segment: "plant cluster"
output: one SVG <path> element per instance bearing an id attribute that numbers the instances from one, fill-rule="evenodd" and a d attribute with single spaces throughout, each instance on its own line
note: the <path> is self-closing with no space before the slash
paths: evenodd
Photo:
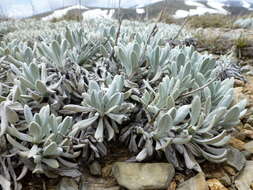
<path id="1" fill-rule="evenodd" d="M 167 41 L 177 35 L 177 31 L 171 32 L 174 26 L 164 25 L 158 28 L 158 33 L 150 36 L 153 25 L 144 26 L 144 24 L 137 26 L 135 22 L 126 22 L 121 29 L 121 33 L 117 34 L 117 28 L 106 23 L 94 24 L 91 29 L 76 28 L 72 29 L 66 28 L 62 34 L 54 35 L 32 44 L 18 41 L 10 42 L 0 50 L 2 56 L 1 61 L 6 67 L 0 87 L 0 139 L 6 140 L 8 148 L 0 154 L 1 159 L 7 158 L 17 162 L 13 167 L 18 168 L 23 167 L 22 172 L 17 179 L 21 179 L 27 171 L 46 174 L 47 176 L 62 175 L 78 175 L 77 164 L 81 162 L 88 163 L 96 159 L 100 159 L 107 154 L 107 145 L 113 142 L 123 142 L 136 157 L 137 161 L 147 160 L 155 156 L 164 157 L 178 169 L 188 168 L 200 171 L 199 161 L 204 159 L 217 163 L 224 162 L 227 158 L 228 149 L 226 145 L 230 138 L 229 130 L 240 122 L 240 118 L 245 112 L 246 101 L 244 100 L 237 104 L 233 105 L 233 78 L 222 77 L 226 68 L 221 68 L 219 64 L 207 54 L 200 54 L 191 47 L 182 46 L 170 47 Z M 0 170 L 10 166 L 1 161 Z"/>
<path id="2" fill-rule="evenodd" d="M 57 31 L 62 30 L 68 25 L 70 25 L 74 28 L 77 23 L 72 21 L 63 21 L 56 23 L 52 23 L 34 19 L 26 19 L 24 20 L 15 20 L 5 21 L 0 23 L 0 34 L 2 34 L 2 37 L 4 41 L 9 41 L 7 42 L 17 39 L 19 39 L 19 41 L 31 41 L 38 40 L 37 38 L 41 36 L 49 36 L 55 34 L 57 34 Z"/>
<path id="3" fill-rule="evenodd" d="M 240 18 L 235 21 L 234 24 L 235 27 L 250 29 L 252 29 L 253 27 L 253 18 L 251 17 L 247 17 L 243 18 Z"/>

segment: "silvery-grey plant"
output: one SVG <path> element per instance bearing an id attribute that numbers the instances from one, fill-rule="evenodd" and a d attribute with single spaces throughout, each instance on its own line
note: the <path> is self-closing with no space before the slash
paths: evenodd
<path id="1" fill-rule="evenodd" d="M 53 41 L 49 47 L 47 44 L 43 43 L 39 46 L 38 45 L 38 49 L 41 55 L 45 57 L 49 62 L 50 64 L 59 70 L 63 72 L 66 67 L 66 57 L 68 48 L 68 44 L 66 39 L 64 39 L 60 42 L 59 42 L 56 40 Z"/>
<path id="2" fill-rule="evenodd" d="M 23 110 L 25 118 L 25 128 L 27 132 L 21 131 L 14 126 L 8 126 L 6 130 L 7 135 L 6 136 L 9 143 L 17 150 L 17 154 L 23 159 L 27 159 L 31 161 L 33 173 L 43 173 L 49 168 L 56 169 L 62 167 L 73 167 L 78 166 L 74 163 L 72 163 L 67 159 L 72 159 L 78 157 L 80 154 L 80 152 L 74 152 L 71 146 L 71 140 L 67 137 L 69 132 L 71 132 L 73 123 L 71 117 L 66 117 L 63 119 L 52 114 L 50 116 L 50 110 L 49 106 L 42 107 L 39 113 L 35 113 L 34 115 L 29 107 L 25 105 Z"/>
<path id="3" fill-rule="evenodd" d="M 253 26 L 253 19 L 249 17 L 250 18 L 241 18 L 237 19 L 234 23 L 234 26 L 237 27 L 251 29 Z"/>
<path id="4" fill-rule="evenodd" d="M 149 77 L 151 81 L 155 81 L 158 78 L 160 78 L 163 72 L 163 71 L 166 67 L 167 60 L 169 55 L 168 53 L 170 49 L 169 47 L 162 48 L 158 46 L 157 45 L 154 49 L 153 46 L 148 46 L 147 49 L 147 61 L 150 66 L 150 69 L 148 73 Z"/>
<path id="5" fill-rule="evenodd" d="M 220 106 L 220 108 L 212 109 L 210 103 L 209 106 L 205 103 L 201 106 L 201 101 L 199 96 L 195 96 L 195 97 L 190 105 L 184 105 L 180 107 L 174 106 L 167 111 L 160 112 L 156 117 L 146 123 L 144 127 L 137 127 L 136 132 L 142 136 L 139 142 L 133 142 L 133 139 L 126 139 L 131 138 L 137 139 L 135 135 L 127 136 L 123 134 L 124 138 L 121 137 L 121 141 L 126 142 L 130 141 L 132 146 L 130 146 L 131 151 L 136 151 L 138 147 L 142 149 L 139 153 L 136 158 L 139 162 L 151 156 L 157 151 L 162 151 L 168 160 L 174 164 L 177 168 L 183 167 L 178 158 L 177 154 L 181 154 L 184 156 L 185 164 L 189 169 L 195 169 L 200 171 L 200 167 L 194 157 L 199 158 L 204 158 L 212 162 L 218 163 L 226 161 L 227 149 L 222 147 L 229 141 L 230 137 L 228 130 L 233 126 L 239 123 L 240 116 L 244 113 L 245 101 L 243 101 L 229 108 Z"/>
<path id="6" fill-rule="evenodd" d="M 228 132 L 230 128 L 240 123 L 240 117 L 246 113 L 245 107 L 247 102 L 244 100 L 234 106 L 232 103 L 234 95 L 233 88 L 234 79 L 219 80 L 219 75 L 218 68 L 214 69 L 215 63 L 212 59 L 193 52 L 192 48 L 179 49 L 177 48 L 172 50 L 172 54 L 167 67 L 164 71 L 165 75 L 159 85 L 144 81 L 144 87 L 142 90 L 142 96 L 132 95 L 132 99 L 142 104 L 140 111 L 136 120 L 141 122 L 138 126 L 123 130 L 120 138 L 122 142 L 129 143 L 129 147 L 134 153 L 141 149 L 136 158 L 139 161 L 146 159 L 156 153 L 164 152 L 167 159 L 180 169 L 185 165 L 189 169 L 201 170 L 195 158 L 204 158 L 213 162 L 224 162 L 227 158 L 227 149 L 223 147 L 229 140 Z M 178 156 L 180 154 L 184 155 L 185 164 L 180 163 Z M 142 112 L 146 114 L 146 119 L 139 118 Z"/>
<path id="7" fill-rule="evenodd" d="M 0 137 L 7 133 L 6 132 L 8 128 L 9 124 L 14 124 L 20 121 L 19 117 L 20 116 L 16 113 L 23 110 L 23 106 L 19 102 L 15 102 L 10 100 L 7 98 L 4 99 L 4 100 L 0 102 L 0 116 L 1 120 L 0 131 Z"/>
<path id="8" fill-rule="evenodd" d="M 130 79 L 139 72 L 141 72 L 141 70 L 139 70 L 140 66 L 140 59 L 142 55 L 142 50 L 139 44 L 134 42 L 127 44 L 126 46 L 120 45 L 117 47 L 115 47 L 115 51 L 117 56 L 119 59 L 124 72 L 127 76 Z"/>
<path id="9" fill-rule="evenodd" d="M 99 42 L 90 40 L 91 39 L 87 39 L 87 34 L 83 29 L 77 30 L 71 30 L 68 28 L 66 28 L 66 32 L 65 35 L 67 42 L 68 42 L 71 49 L 71 51 L 69 51 L 68 55 L 71 62 L 79 65 L 90 66 L 86 64 L 90 61 L 90 59 L 94 58 L 100 47 Z"/>
<path id="10" fill-rule="evenodd" d="M 96 130 L 94 136 L 99 142 L 103 142 L 105 138 L 109 141 L 115 137 L 115 134 L 119 132 L 118 124 L 122 124 L 123 121 L 127 119 L 127 113 L 132 105 L 124 103 L 124 94 L 121 92 L 123 88 L 123 76 L 117 75 L 108 87 L 104 86 L 100 86 L 96 81 L 89 81 L 89 85 L 88 92 L 83 94 L 84 99 L 81 106 L 77 105 L 68 105 L 64 106 L 65 110 L 76 113 L 84 113 L 88 114 L 88 118 L 80 121 L 76 123 L 73 127 L 74 128 L 73 133 L 75 133 L 81 130 L 84 130 L 91 126 L 94 126 Z"/>
<path id="11" fill-rule="evenodd" d="M 18 81 L 17 79 L 18 87 L 14 90 L 19 91 L 15 94 L 19 94 L 21 99 L 22 98 L 28 98 L 40 101 L 45 97 L 56 92 L 52 90 L 52 86 L 48 87 L 46 84 L 49 79 L 50 81 L 51 76 L 47 76 L 47 71 L 45 63 L 40 65 L 33 63 L 28 64 L 21 62 L 20 68 L 16 67 L 14 64 L 10 66 L 13 72 L 18 76 Z"/>

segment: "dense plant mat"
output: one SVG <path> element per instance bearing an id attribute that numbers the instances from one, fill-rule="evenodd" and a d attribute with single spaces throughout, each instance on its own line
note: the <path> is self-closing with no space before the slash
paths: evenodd
<path id="1" fill-rule="evenodd" d="M 131 22 L 125 21 L 118 26 L 114 21 L 94 21 L 82 26 L 75 24 L 67 26 L 60 34 L 55 31 L 52 35 L 41 34 L 33 41 L 3 40 L 0 50 L 1 61 L 0 110 L 1 123 L 0 132 L 0 138 L 7 143 L 0 155 L 0 170 L 6 180 L 14 182 L 15 189 L 19 188 L 19 181 L 29 172 L 46 175 L 47 177 L 66 176 L 76 177 L 82 175 L 77 164 L 81 162 L 89 163 L 94 160 L 100 160 L 109 153 L 107 148 L 109 143 L 124 143 L 132 153 L 135 161 L 144 161 L 154 157 L 162 157 L 174 165 L 177 170 L 187 169 L 201 171 L 199 163 L 204 160 L 216 163 L 220 163 L 226 161 L 229 148 L 226 145 L 230 138 L 229 130 L 240 123 L 240 117 L 246 113 L 246 99 L 234 105 L 234 77 L 239 76 L 239 70 L 223 60 L 215 61 L 209 54 L 198 54 L 191 45 L 187 47 L 182 43 L 175 47 L 170 46 L 170 42 L 176 37 L 180 40 L 187 38 L 186 31 L 177 32 L 182 29 L 175 25 Z"/>

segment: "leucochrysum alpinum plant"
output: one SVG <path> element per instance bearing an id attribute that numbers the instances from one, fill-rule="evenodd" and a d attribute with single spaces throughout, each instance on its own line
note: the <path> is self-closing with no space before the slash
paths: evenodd
<path id="1" fill-rule="evenodd" d="M 5 139 L 9 148 L 0 154 L 2 160 L 6 159 L 5 154 L 13 162 L 17 162 L 14 167 L 23 167 L 23 171 L 31 171 L 35 173 L 43 173 L 48 176 L 60 174 L 67 175 L 67 170 L 77 170 L 77 165 L 80 160 L 88 163 L 96 159 L 102 159 L 107 153 L 107 145 L 112 142 L 123 142 L 136 157 L 136 161 L 142 161 L 156 156 L 164 157 L 178 169 L 188 168 L 200 171 L 198 159 L 204 159 L 217 163 L 224 162 L 227 158 L 228 149 L 226 145 L 230 137 L 229 130 L 240 122 L 240 118 L 245 112 L 246 101 L 243 100 L 237 104 L 233 103 L 234 92 L 233 87 L 234 80 L 230 72 L 231 78 L 220 77 L 226 68 L 222 67 L 209 55 L 200 54 L 191 47 L 182 46 L 170 47 L 167 41 L 171 39 L 176 35 L 179 27 L 165 24 L 158 25 L 158 34 L 149 37 L 153 25 L 126 21 L 122 26 L 119 37 L 114 22 L 95 23 L 89 28 L 80 28 L 71 24 L 60 34 L 55 33 L 46 37 L 41 36 L 33 42 L 29 42 L 16 40 L 12 41 L 5 40 L 1 42 L 0 51 L 1 62 L 0 109 L 1 124 L 0 131 L 0 138 Z M 184 30 L 180 38 L 186 38 Z"/>

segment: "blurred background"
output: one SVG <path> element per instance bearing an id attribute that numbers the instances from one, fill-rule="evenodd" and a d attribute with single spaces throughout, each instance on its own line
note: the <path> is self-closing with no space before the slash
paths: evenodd
<path id="1" fill-rule="evenodd" d="M 226 15 L 231 14 L 246 14 L 253 10 L 253 0 L 0 0 L 0 13 L 1 17 L 10 18 L 25 18 L 35 16 L 48 17 L 49 15 L 58 10 L 55 14 L 56 17 L 69 12 L 75 10 L 80 9 L 84 12 L 96 9 L 91 14 L 101 15 L 107 17 L 113 17 L 115 13 L 113 10 L 114 9 L 122 8 L 120 10 L 133 17 L 140 16 L 147 18 L 155 14 L 161 10 L 165 5 L 167 8 L 167 13 L 176 18 L 183 18 L 189 16 L 202 15 L 206 13 L 215 14 L 222 14 Z M 54 17 L 51 14 L 51 18 Z"/>

